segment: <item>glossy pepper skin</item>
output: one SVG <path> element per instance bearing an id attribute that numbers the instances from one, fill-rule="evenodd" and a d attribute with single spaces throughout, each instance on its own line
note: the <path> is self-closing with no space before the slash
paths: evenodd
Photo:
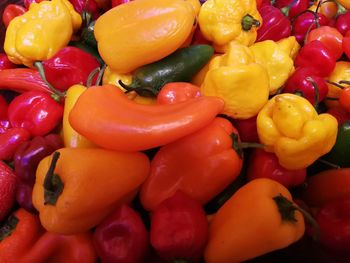
<path id="1" fill-rule="evenodd" d="M 57 134 L 50 134 L 43 137 L 37 136 L 33 138 L 29 141 L 22 143 L 17 149 L 14 155 L 14 168 L 16 173 L 18 186 L 16 192 L 16 199 L 19 205 L 25 209 L 30 212 L 36 212 L 32 204 L 32 191 L 35 181 L 35 175 L 37 167 L 40 161 L 45 157 L 51 154 L 55 150 L 63 147 L 62 138 Z"/>
<path id="2" fill-rule="evenodd" d="M 139 213 L 131 207 L 126 204 L 123 204 L 114 211 L 98 225 L 94 231 L 93 238 L 95 247 L 99 257 L 104 263 L 111 263 L 115 262 L 126 263 L 133 263 L 142 262 L 146 257 L 149 251 L 150 247 L 148 230 L 146 228 Z"/>
<path id="3" fill-rule="evenodd" d="M 341 14 L 336 18 L 335 27 L 343 36 L 347 33 L 346 32 L 350 30 L 350 12 L 345 12 L 347 13 Z"/>
<path id="4" fill-rule="evenodd" d="M 12 19 L 16 17 L 24 14 L 27 10 L 27 9 L 20 5 L 16 4 L 8 4 L 3 11 L 2 16 L 2 21 L 6 28 L 9 24 Z"/>
<path id="5" fill-rule="evenodd" d="M 15 198 L 15 193 L 17 184 L 16 180 L 16 176 L 11 168 L 6 164 L 2 161 L 0 161 L 0 222 L 8 215 L 14 204 Z"/>
<path id="6" fill-rule="evenodd" d="M 187 82 L 171 82 L 164 85 L 161 90 L 158 94 L 157 97 L 157 103 L 160 104 L 171 104 L 180 102 L 188 100 L 188 99 L 197 97 L 201 96 L 200 92 L 200 88 L 197 86 Z"/>
<path id="7" fill-rule="evenodd" d="M 156 252 L 162 259 L 167 261 L 182 260 L 186 262 L 198 262 L 204 251 L 208 236 L 208 221 L 204 210 L 200 203 L 181 191 L 178 191 L 170 197 L 166 199 L 153 211 L 151 216 L 150 241 Z M 171 222 L 169 222 L 169 218 L 171 218 Z"/>
<path id="8" fill-rule="evenodd" d="M 52 57 L 46 60 L 42 61 L 43 70 L 44 70 L 47 81 L 57 89 L 61 91 L 65 91 L 70 87 L 76 84 L 87 85 L 87 80 L 91 72 L 100 66 L 98 60 L 92 55 L 81 49 L 74 47 L 69 46 L 61 49 Z M 96 81 L 97 74 L 92 81 Z"/>
<path id="9" fill-rule="evenodd" d="M 337 2 L 348 10 L 350 10 L 350 3 L 348 1 L 344 0 L 338 0 Z"/>
<path id="10" fill-rule="evenodd" d="M 99 17 L 100 13 L 100 9 L 99 7 L 94 0 L 90 0 L 86 2 L 85 0 L 69 0 L 69 2 L 73 5 L 74 9 L 77 13 L 81 14 L 82 16 L 83 17 L 87 15 L 91 16 L 92 21 L 93 20 L 95 20 Z"/>
<path id="11" fill-rule="evenodd" d="M 124 151 L 137 151 L 144 150 L 167 144 L 198 130 L 210 123 L 223 108 L 223 101 L 215 97 L 200 97 L 179 103 L 168 105 L 142 105 L 132 101 L 117 87 L 110 85 L 100 86 L 91 87 L 81 94 L 69 115 L 69 122 L 75 130 L 97 145 L 110 149 Z M 91 119 L 95 119 L 95 123 L 91 123 Z"/>
<path id="12" fill-rule="evenodd" d="M 237 135 L 237 131 L 228 120 L 218 117 L 205 127 L 189 135 L 170 144 L 163 146 L 156 154 L 152 160 L 150 174 L 141 187 L 140 198 L 143 207 L 148 210 L 154 210 L 162 201 L 171 196 L 179 189 L 202 204 L 206 203 L 226 188 L 240 173 L 242 166 L 242 160 L 236 151 L 233 146 L 234 142 L 232 136 Z"/>
<path id="13" fill-rule="evenodd" d="M 8 56 L 4 53 L 0 53 L 0 70 L 8 69 L 17 68 L 17 65 L 12 63 L 8 58 Z"/>
<path id="14" fill-rule="evenodd" d="M 278 249 L 286 247 L 300 239 L 304 235 L 305 228 L 303 215 L 295 209 L 296 205 L 293 203 L 291 194 L 284 186 L 273 180 L 265 178 L 260 178 L 247 183 L 238 190 L 218 211 L 214 216 L 211 221 L 209 229 L 209 236 L 204 255 L 205 262 L 226 263 L 241 262 Z M 254 218 L 259 218 L 259 220 L 251 220 Z M 281 209 L 284 204 L 285 210 Z M 259 235 L 257 239 L 257 232 Z"/>
<path id="15" fill-rule="evenodd" d="M 8 112 L 9 121 L 13 127 L 24 128 L 28 130 L 32 136 L 41 136 L 45 135 L 54 129 L 61 121 L 63 114 L 63 106 L 52 98 L 49 94 L 43 92 L 37 91 L 28 91 L 20 95 L 13 99 L 9 105 Z"/>
<path id="16" fill-rule="evenodd" d="M 254 55 L 252 51 L 246 46 L 233 42 L 231 42 L 226 53 L 220 56 L 214 57 L 210 62 L 209 69 L 201 86 L 201 93 L 205 96 L 216 96 L 222 98 L 225 103 L 222 113 L 236 119 L 246 119 L 255 116 L 267 101 L 269 94 L 269 78 L 268 73 L 265 67 L 255 62 Z M 254 93 L 254 96 L 249 95 Z"/>
<path id="17" fill-rule="evenodd" d="M 12 62 L 16 64 L 22 64 L 31 67 L 34 61 L 49 59 L 51 57 L 62 48 L 67 45 L 71 38 L 73 33 L 79 29 L 82 21 L 80 15 L 74 11 L 73 7 L 68 0 L 54 0 L 50 1 L 44 1 L 40 3 L 32 3 L 26 13 L 21 16 L 17 17 L 12 20 L 7 28 L 4 45 L 4 49 Z"/>
<path id="18" fill-rule="evenodd" d="M 72 234 L 84 232 L 97 225 L 110 213 L 118 206 L 133 199 L 139 187 L 148 175 L 149 169 L 149 160 L 145 154 L 136 152 L 130 153 L 112 151 L 101 149 L 89 148 L 62 148 L 50 156 L 44 158 L 39 164 L 36 174 L 36 181 L 34 186 L 32 199 L 34 207 L 38 210 L 41 222 L 44 228 L 50 232 L 65 234 Z"/>
<path id="19" fill-rule="evenodd" d="M 309 7 L 309 1 L 307 0 L 276 0 L 274 4 L 275 7 L 283 11 L 289 18 L 293 18 L 294 17 L 300 13 L 305 10 Z"/>
<path id="20" fill-rule="evenodd" d="M 258 114 L 257 121 L 257 127 L 258 133 L 261 143 L 265 145 L 265 149 L 270 152 L 274 152 L 278 158 L 281 165 L 286 169 L 295 170 L 306 168 L 320 157 L 330 151 L 336 141 L 338 126 L 337 120 L 331 115 L 326 113 L 318 115 L 314 107 L 306 99 L 294 94 L 288 93 L 283 93 L 273 97 L 269 101 Z"/>
<path id="21" fill-rule="evenodd" d="M 199 13 L 198 20 L 201 31 L 205 38 L 213 42 L 216 46 L 216 50 L 220 52 L 225 52 L 228 46 L 229 42 L 234 41 L 247 46 L 252 44 L 255 42 L 257 34 L 257 30 L 261 24 L 262 19 L 257 9 L 255 0 L 238 0 L 233 2 L 228 0 L 221 0 L 217 1 L 211 0 L 207 0 L 202 6 Z"/>
<path id="22" fill-rule="evenodd" d="M 0 133 L 0 160 L 4 160 L 8 161 L 12 160 L 13 157 L 18 147 L 23 143 L 30 139 L 31 135 L 30 134 L 26 129 L 22 128 L 13 128 L 11 127 L 7 129 L 2 133 Z"/>
<path id="23" fill-rule="evenodd" d="M 196 15 L 192 6 L 188 1 L 178 0 L 156 0 L 154 1 L 143 0 L 139 1 L 133 1 L 123 4 L 111 9 L 99 17 L 95 23 L 94 32 L 98 45 L 98 49 L 101 56 L 106 63 L 114 71 L 121 73 L 128 73 L 139 67 L 159 60 L 169 55 L 179 48 L 188 37 L 192 30 Z M 159 28 L 166 29 L 160 31 Z"/>

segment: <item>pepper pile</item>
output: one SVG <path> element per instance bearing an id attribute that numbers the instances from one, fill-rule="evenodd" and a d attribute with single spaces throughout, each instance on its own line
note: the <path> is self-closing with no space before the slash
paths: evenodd
<path id="1" fill-rule="evenodd" d="M 350 182 L 350 8 L 348 0 L 205 0 L 24 0 L 5 3 L 1 23 L 6 30 L 0 64 L 0 263 L 81 262 L 199 262 L 216 263 L 281 261 L 301 255 L 312 262 L 329 257 L 332 262 L 347 262 L 349 258 Z"/>

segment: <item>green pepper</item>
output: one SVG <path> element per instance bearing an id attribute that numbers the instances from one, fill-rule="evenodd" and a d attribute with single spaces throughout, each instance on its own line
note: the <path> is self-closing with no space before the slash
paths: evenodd
<path id="1" fill-rule="evenodd" d="M 92 47 L 97 50 L 97 42 L 94 35 L 94 29 L 95 21 L 92 21 L 89 25 L 82 30 L 81 38 L 82 42 L 87 44 L 87 45 Z"/>
<path id="2" fill-rule="evenodd" d="M 126 85 L 120 79 L 119 84 L 128 91 L 136 91 L 139 95 L 149 97 L 155 97 L 166 83 L 173 82 L 189 82 L 195 74 L 199 72 L 208 62 L 214 53 L 213 47 L 209 45 L 195 45 L 183 48 L 178 50 L 166 57 L 156 62 L 140 67 L 133 73 L 132 82 L 130 85 Z"/>
<path id="3" fill-rule="evenodd" d="M 345 122 L 339 127 L 336 142 L 335 144 L 329 153 L 322 157 L 322 159 L 327 161 L 335 165 L 342 167 L 350 167 L 350 120 L 349 120 Z"/>

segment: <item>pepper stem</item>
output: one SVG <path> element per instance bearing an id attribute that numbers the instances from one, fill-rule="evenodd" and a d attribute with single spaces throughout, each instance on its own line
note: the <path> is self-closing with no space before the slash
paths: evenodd
<path id="1" fill-rule="evenodd" d="M 43 185 L 44 189 L 44 205 L 55 205 L 58 199 L 58 198 L 62 192 L 64 187 L 64 185 L 60 177 L 56 174 L 54 174 L 54 170 L 58 161 L 60 154 L 59 152 L 54 152 L 52 158 L 48 171 L 45 177 Z"/>
<path id="2" fill-rule="evenodd" d="M 250 148 L 263 148 L 266 146 L 264 145 L 259 143 L 241 142 L 240 143 L 239 138 L 237 134 L 236 133 L 232 133 L 230 136 L 232 139 L 232 148 L 236 151 L 240 158 L 243 158 L 243 149 Z"/>
<path id="3" fill-rule="evenodd" d="M 126 93 L 133 91 L 135 91 L 138 95 L 146 97 L 156 97 L 158 93 L 158 92 L 155 91 L 155 89 L 148 87 L 140 87 L 138 88 L 127 85 L 126 84 L 121 81 L 123 80 L 118 80 L 119 85 L 125 89 L 126 91 Z"/>
<path id="4" fill-rule="evenodd" d="M 4 240 L 7 237 L 11 235 L 14 230 L 15 230 L 17 225 L 19 221 L 19 219 L 15 216 L 12 213 L 2 225 L 0 228 L 0 241 Z"/>
<path id="5" fill-rule="evenodd" d="M 319 89 L 317 84 L 313 78 L 311 77 L 306 77 L 306 80 L 310 82 L 313 85 L 315 93 L 315 97 L 314 108 L 317 108 L 319 103 Z"/>
<path id="6" fill-rule="evenodd" d="M 242 28 L 244 31 L 250 31 L 253 26 L 255 27 L 259 27 L 260 25 L 260 21 L 256 19 L 249 14 L 247 14 L 242 18 L 241 22 Z"/>

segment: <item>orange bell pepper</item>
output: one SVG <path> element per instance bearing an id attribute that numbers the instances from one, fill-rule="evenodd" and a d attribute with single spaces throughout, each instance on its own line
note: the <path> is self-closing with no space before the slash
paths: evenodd
<path id="1" fill-rule="evenodd" d="M 95 148 L 61 148 L 52 155 L 45 158 L 38 165 L 32 198 L 34 207 L 39 211 L 40 220 L 45 229 L 51 232 L 63 234 L 73 234 L 85 232 L 98 224 L 111 212 L 119 205 L 131 201 L 138 190 L 138 188 L 148 175 L 150 166 L 148 157 L 142 153 L 125 153 Z"/>
<path id="2" fill-rule="evenodd" d="M 78 132 L 97 145 L 109 149 L 121 151 L 140 151 L 156 147 L 167 144 L 196 131 L 210 123 L 223 108 L 224 104 L 223 100 L 215 97 L 206 97 L 204 96 L 190 99 L 180 103 L 160 105 L 141 105 L 131 100 L 118 88 L 112 85 L 90 87 L 81 95 L 72 109 L 69 116 L 69 121 L 72 127 Z"/>
<path id="3" fill-rule="evenodd" d="M 170 197 L 178 190 L 183 191 L 192 198 L 204 204 L 210 200 L 222 191 L 232 182 L 236 179 L 240 172 L 242 167 L 242 160 L 233 147 L 233 139 L 230 137 L 235 133 L 237 137 L 237 131 L 228 120 L 221 118 L 216 118 L 213 122 L 204 128 L 190 135 L 162 147 L 156 154 L 152 160 L 150 175 L 141 187 L 140 198 L 143 207 L 148 210 L 154 210 L 161 202 Z"/>
<path id="4" fill-rule="evenodd" d="M 211 222 L 209 230 L 209 237 L 206 249 L 204 255 L 205 262 L 210 263 L 228 263 L 241 262 L 278 249 L 284 248 L 301 238 L 303 236 L 305 229 L 304 219 L 302 213 L 297 210 L 297 206 L 292 201 L 292 197 L 290 193 L 284 186 L 273 180 L 265 178 L 259 178 L 252 181 L 241 187 L 218 211 L 214 216 Z"/>

